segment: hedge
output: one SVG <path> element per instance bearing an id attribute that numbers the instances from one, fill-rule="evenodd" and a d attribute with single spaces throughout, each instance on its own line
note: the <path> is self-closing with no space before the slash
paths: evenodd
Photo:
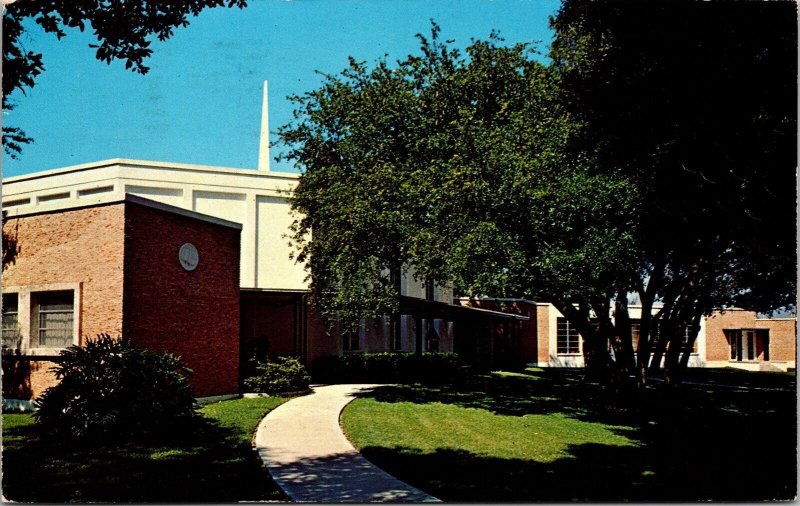
<path id="1" fill-rule="evenodd" d="M 435 352 L 427 352 L 418 357 L 413 353 L 403 352 L 384 352 L 380 353 L 349 353 L 339 356 L 322 357 L 313 363 L 312 374 L 315 382 L 324 383 L 409 383 L 413 382 L 430 383 L 445 383 L 460 380 L 465 370 L 455 353 Z"/>

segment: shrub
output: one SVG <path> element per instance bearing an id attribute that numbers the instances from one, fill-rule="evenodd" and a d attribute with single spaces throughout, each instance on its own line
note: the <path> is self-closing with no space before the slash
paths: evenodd
<path id="1" fill-rule="evenodd" d="M 136 347 L 126 338 L 113 339 L 107 334 L 101 334 L 95 339 L 88 340 L 84 347 L 72 346 L 61 352 L 59 363 L 52 369 L 59 383 L 47 389 L 37 401 L 39 408 L 34 415 L 44 434 L 79 438 L 83 437 L 124 436 L 165 431 L 171 428 L 178 429 L 196 416 L 196 405 L 187 377 L 191 372 L 172 354 L 160 354 Z"/>
<path id="2" fill-rule="evenodd" d="M 296 357 L 278 357 L 273 361 L 260 362 L 255 365 L 255 375 L 244 379 L 245 388 L 252 392 L 274 394 L 308 390 L 311 379 L 305 368 Z"/>
<path id="3" fill-rule="evenodd" d="M 459 381 L 464 372 L 456 354 L 441 352 L 424 352 L 419 360 L 414 353 L 400 352 L 384 352 L 382 353 L 348 353 L 341 356 L 323 357 L 315 362 L 313 370 L 315 380 L 324 383 L 405 383 L 411 382 L 434 383 L 445 383 Z"/>

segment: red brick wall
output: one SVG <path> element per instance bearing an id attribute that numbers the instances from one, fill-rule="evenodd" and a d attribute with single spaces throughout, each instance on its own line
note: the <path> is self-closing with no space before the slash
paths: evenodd
<path id="1" fill-rule="evenodd" d="M 296 340 L 299 323 L 296 319 L 296 315 L 299 311 L 301 296 L 284 294 L 248 294 L 242 296 L 241 309 L 241 332 L 243 353 L 249 355 L 243 358 L 248 360 L 256 349 L 260 353 L 266 350 L 271 358 L 279 356 L 299 356 L 302 352 L 297 349 Z"/>
<path id="2" fill-rule="evenodd" d="M 239 259 L 240 231 L 233 229 L 128 202 L 125 223 L 124 333 L 136 344 L 157 351 L 167 351 L 179 356 L 194 373 L 192 381 L 197 397 L 237 393 L 239 386 L 239 328 L 240 322 Z M 185 271 L 178 260 L 178 250 L 186 242 L 194 244 L 199 253 L 199 264 L 194 271 Z"/>
<path id="3" fill-rule="evenodd" d="M 310 302 L 307 306 L 306 321 L 307 351 L 307 359 L 306 364 L 311 367 L 317 359 L 327 356 L 338 355 L 341 351 L 341 340 L 338 334 L 330 334 L 327 329 L 322 317 L 318 310 Z"/>
<path id="4" fill-rule="evenodd" d="M 67 283 L 81 283 L 81 295 L 79 335 L 82 343 L 86 336 L 93 337 L 103 332 L 116 336 L 122 332 L 122 296 L 123 274 L 122 269 L 124 222 L 124 206 L 118 204 L 7 219 L 3 224 L 3 230 L 18 242 L 19 250 L 15 261 L 4 270 L 2 283 L 5 291 L 9 288 Z M 41 357 L 19 358 L 5 354 L 3 358 L 3 395 L 9 398 L 35 398 L 47 387 L 55 383 L 55 379 L 48 369 L 54 364 Z"/>
<path id="5" fill-rule="evenodd" d="M 9 399 L 15 399 L 28 400 L 37 398 L 49 387 L 56 383 L 56 379 L 51 369 L 56 363 L 46 359 L 37 357 L 13 356 L 4 355 L 2 359 L 3 383 L 3 397 Z"/>
<path id="6" fill-rule="evenodd" d="M 549 348 L 549 334 L 550 330 L 549 323 L 549 306 L 537 306 L 536 319 L 536 330 L 538 338 L 538 348 L 537 346 L 538 363 L 542 365 L 546 365 L 549 363 L 551 350 Z M 555 355 L 555 350 L 553 350 L 553 355 Z"/>
<path id="7" fill-rule="evenodd" d="M 300 333 L 299 340 L 305 339 L 305 366 L 310 369 L 314 366 L 315 361 L 323 357 L 334 356 L 341 353 L 341 337 L 336 333 L 330 334 L 327 329 L 319 312 L 310 302 L 310 298 L 302 294 L 246 293 L 242 295 L 242 313 L 241 332 L 243 349 L 249 350 L 256 348 L 266 335 L 269 342 L 269 356 L 302 356 L 304 350 L 297 347 L 296 333 Z M 297 310 L 297 320 L 294 319 Z"/>
<path id="8" fill-rule="evenodd" d="M 797 329 L 796 320 L 778 320 L 756 319 L 754 328 L 758 329 L 763 328 L 769 329 L 769 352 L 771 361 L 796 361 Z"/>
<path id="9" fill-rule="evenodd" d="M 508 364 L 517 367 L 537 361 L 537 311 L 536 305 L 522 301 L 502 302 L 489 299 L 485 300 L 458 300 L 462 305 L 529 317 L 531 320 L 509 322 L 509 327 L 499 331 L 503 333 L 510 329 L 511 334 L 509 342 L 512 348 L 510 352 L 513 364 Z"/>
<path id="10" fill-rule="evenodd" d="M 755 320 L 755 313 L 751 311 L 729 310 L 721 313 L 717 312 L 706 319 L 706 360 L 713 361 L 730 360 L 730 346 L 724 333 L 724 329 L 731 329 L 752 328 Z"/>
<path id="11" fill-rule="evenodd" d="M 123 218 L 124 212 L 123 203 L 117 204 L 8 219 L 2 229 L 17 239 L 20 249 L 15 261 L 3 273 L 3 288 L 7 287 L 79 282 L 83 283 L 82 292 L 81 337 L 93 337 L 102 331 L 117 336 L 122 330 L 122 299 Z"/>
<path id="12" fill-rule="evenodd" d="M 726 329 L 769 329 L 770 340 L 769 345 L 770 361 L 795 361 L 796 349 L 796 320 L 778 320 L 756 319 L 756 312 L 734 309 L 721 312 L 716 312 L 706 319 L 706 360 L 713 361 L 722 361 L 730 359 L 730 345 L 727 340 L 724 331 Z"/>

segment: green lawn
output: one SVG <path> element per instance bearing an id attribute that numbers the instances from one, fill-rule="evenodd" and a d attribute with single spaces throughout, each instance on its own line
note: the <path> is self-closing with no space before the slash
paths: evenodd
<path id="1" fill-rule="evenodd" d="M 115 445 L 56 445 L 44 443 L 37 435 L 32 417 L 28 414 L 3 414 L 3 492 L 8 499 L 26 502 L 220 502 L 277 500 L 285 499 L 262 466 L 250 443 L 253 433 L 262 416 L 284 402 L 283 398 L 269 397 L 226 401 L 208 405 L 201 409 L 202 418 L 196 427 L 166 441 L 129 442 Z"/>
<path id="2" fill-rule="evenodd" d="M 434 387 L 412 386 L 384 387 L 349 404 L 340 419 L 347 435 L 369 460 L 421 489 L 447 501 L 655 501 L 787 499 L 796 496 L 796 408 L 794 375 L 772 375 L 751 392 L 717 387 L 654 388 L 623 401 L 582 379 L 581 371 L 547 369 L 481 376 L 460 386 Z M 723 382 L 752 381 L 752 375 L 725 371 Z M 703 373 L 693 373 L 692 381 L 703 381 Z M 720 374 L 709 372 L 709 376 L 719 381 Z"/>

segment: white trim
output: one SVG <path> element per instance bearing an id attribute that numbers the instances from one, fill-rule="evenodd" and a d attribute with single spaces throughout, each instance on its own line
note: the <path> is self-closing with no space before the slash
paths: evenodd
<path id="1" fill-rule="evenodd" d="M 486 301 L 509 302 L 522 302 L 534 305 L 548 305 L 545 303 L 538 303 L 532 300 L 524 298 L 502 297 L 480 296 L 476 297 L 458 297 L 454 300 L 465 301 Z"/>
<path id="2" fill-rule="evenodd" d="M 165 162 L 124 158 L 113 158 L 104 160 L 35 172 L 28 174 L 10 177 L 3 179 L 6 184 L 37 179 L 57 175 L 84 171 L 112 166 L 127 166 L 135 168 L 156 169 L 166 168 L 181 171 L 188 171 L 262 177 L 266 176 L 264 171 L 260 172 L 254 169 L 225 167 L 183 163 Z M 269 177 L 295 179 L 299 178 L 299 173 L 269 171 Z"/>
<path id="3" fill-rule="evenodd" d="M 32 295 L 45 292 L 66 291 L 73 291 L 73 345 L 80 345 L 80 335 L 82 316 L 82 282 L 67 282 L 37 285 L 11 286 L 2 288 L 4 293 L 16 293 L 18 297 L 18 317 L 21 340 L 19 348 L 4 348 L 3 355 L 28 356 L 56 356 L 67 347 L 30 347 L 31 338 L 34 327 L 32 320 L 32 310 L 31 299 Z"/>

